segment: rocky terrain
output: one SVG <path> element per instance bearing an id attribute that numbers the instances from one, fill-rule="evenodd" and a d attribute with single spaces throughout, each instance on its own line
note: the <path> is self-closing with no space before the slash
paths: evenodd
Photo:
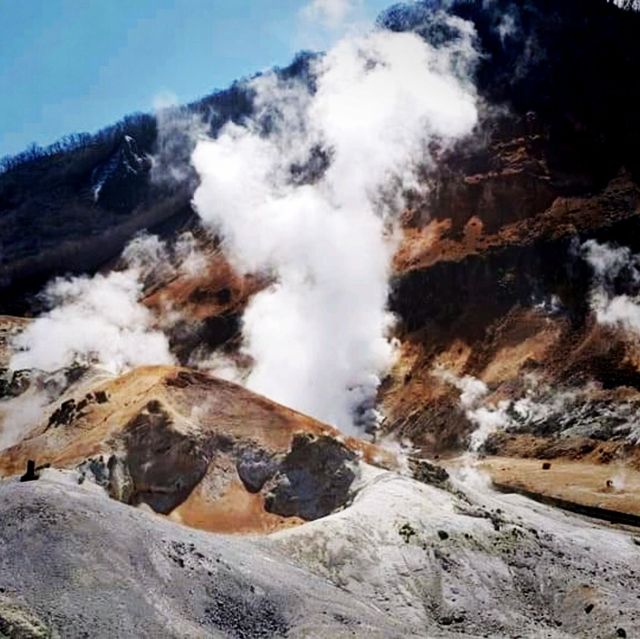
<path id="1" fill-rule="evenodd" d="M 633 535 L 512 495 L 495 494 L 479 479 L 470 478 L 445 490 L 364 465 L 352 505 L 336 514 L 264 537 L 211 534 L 189 528 L 112 500 L 90 481 L 78 482 L 78 472 L 45 469 L 37 481 L 4 480 L 0 486 L 2 515 L 0 617 L 4 635 L 22 637 L 108 635 L 198 637 L 308 636 L 441 637 L 511 637 L 632 636 L 640 623 L 635 585 L 639 568 L 638 540 Z"/>
<path id="2" fill-rule="evenodd" d="M 361 458 L 389 468 L 397 465 L 394 456 L 357 439 L 342 437 L 335 429 L 257 396 L 233 384 L 192 370 L 167 367 L 141 368 L 115 379 L 95 378 L 72 386 L 55 404 L 53 410 L 20 443 L 6 450 L 0 462 L 2 476 L 20 475 L 32 458 L 40 465 L 77 470 L 81 477 L 103 486 L 114 499 L 133 505 L 144 505 L 185 524 L 211 531 L 264 532 L 321 517 L 350 502 L 355 473 L 351 467 Z"/>
<path id="3" fill-rule="evenodd" d="M 195 142 L 189 132 L 194 117 L 210 136 L 253 111 L 251 85 L 244 81 L 175 112 L 168 122 L 160 116 L 133 116 L 94 137 L 7 162 L 0 178 L 0 500 L 0 637 L 166 636 L 175 637 L 632 637 L 640 634 L 640 498 L 640 239 L 640 127 L 637 122 L 640 15 L 603 0 L 461 2 L 446 3 L 449 14 L 472 23 L 480 55 L 472 71 L 481 108 L 474 134 L 433 153 L 437 164 L 423 169 L 423 189 L 407 193 L 393 262 L 389 307 L 394 314 L 395 361 L 377 391 L 375 426 L 351 436 L 242 387 L 253 364 L 242 349 L 243 314 L 251 300 L 273 283 L 273 272 L 244 272 L 190 205 L 198 180 L 189 161 Z M 16 367 L 34 319 L 55 312 L 55 289 L 42 289 L 56 275 L 104 276 L 136 274 L 136 322 L 168 343 L 163 361 L 106 368 L 91 357 L 48 370 Z M 441 4 L 427 1 L 392 7 L 378 18 L 381 28 L 416 32 L 430 42 L 447 42 L 448 30 L 434 16 Z M 312 182 L 329 161 L 319 150 L 291 179 Z M 311 55 L 304 54 L 278 76 L 307 79 Z"/>

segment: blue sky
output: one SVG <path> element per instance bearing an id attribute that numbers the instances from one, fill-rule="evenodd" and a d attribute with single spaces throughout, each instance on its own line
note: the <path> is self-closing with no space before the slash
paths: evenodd
<path id="1" fill-rule="evenodd" d="M 303 8 L 314 2 L 336 5 L 362 3 L 357 18 L 364 21 L 371 20 L 394 0 L 0 0 L 0 156 L 19 152 L 32 142 L 45 145 L 67 133 L 96 130 L 115 121 L 127 113 L 151 110 L 155 99 L 163 94 L 174 94 L 180 102 L 186 102 L 228 85 L 232 80 L 271 66 L 286 64 L 298 49 L 324 47 L 338 32 L 302 16 Z"/>

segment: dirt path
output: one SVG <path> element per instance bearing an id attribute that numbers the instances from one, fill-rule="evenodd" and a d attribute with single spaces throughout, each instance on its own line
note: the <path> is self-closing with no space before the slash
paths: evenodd
<path id="1" fill-rule="evenodd" d="M 491 457 L 480 461 L 477 467 L 488 472 L 494 483 L 499 487 L 519 491 L 534 497 L 550 498 L 559 502 L 567 502 L 567 506 L 575 505 L 624 513 L 640 516 L 640 472 L 618 465 L 600 465 L 581 462 L 561 461 L 546 462 L 538 460 L 503 457 Z"/>

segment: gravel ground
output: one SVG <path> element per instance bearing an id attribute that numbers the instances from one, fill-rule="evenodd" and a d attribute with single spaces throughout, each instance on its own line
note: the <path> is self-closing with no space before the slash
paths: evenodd
<path id="1" fill-rule="evenodd" d="M 48 470 L 40 480 L 23 484 L 11 479 L 0 483 L 0 637 L 114 637 L 352 637 L 354 627 L 371 637 L 401 636 L 400 626 L 369 604 L 360 601 L 325 580 L 293 566 L 275 552 L 267 554 L 248 539 L 210 534 L 190 529 L 107 498 L 100 489 L 87 483 L 78 487 L 73 474 Z"/>
<path id="2" fill-rule="evenodd" d="M 640 636 L 640 538 L 628 532 L 533 502 L 521 496 L 495 493 L 477 472 L 467 469 L 453 477 L 449 491 L 365 466 L 358 495 L 349 508 L 301 526 L 264 537 L 225 536 L 189 529 L 157 515 L 108 499 L 100 488 L 87 482 L 78 487 L 75 473 L 46 470 L 40 480 L 23 484 L 11 479 L 0 483 L 0 636 L 27 639 L 38 637 L 347 637 L 388 638 L 400 637 L 583 638 L 598 639 Z"/>

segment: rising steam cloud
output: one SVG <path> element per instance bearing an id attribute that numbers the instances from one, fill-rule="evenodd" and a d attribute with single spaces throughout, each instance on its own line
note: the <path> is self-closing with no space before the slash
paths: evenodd
<path id="1" fill-rule="evenodd" d="M 591 294 L 591 305 L 597 320 L 601 324 L 619 328 L 626 331 L 640 335 L 640 295 L 615 294 L 615 280 L 620 277 L 637 290 L 640 286 L 640 256 L 633 255 L 628 247 L 618 247 L 593 240 L 589 240 L 582 245 L 582 254 L 593 270 L 594 278 Z"/>
<path id="2" fill-rule="evenodd" d="M 506 430 L 517 430 L 541 423 L 553 416 L 562 414 L 570 403 L 578 397 L 578 392 L 573 390 L 560 391 L 544 383 L 534 374 L 525 374 L 526 391 L 520 398 L 492 401 L 489 387 L 481 380 L 469 375 L 459 376 L 443 367 L 436 367 L 432 372 L 433 376 L 454 387 L 460 392 L 459 407 L 474 428 L 469 437 L 469 452 L 475 453 L 481 450 L 491 435 Z"/>
<path id="3" fill-rule="evenodd" d="M 154 319 L 150 311 L 139 302 L 143 288 L 143 282 L 158 268 L 162 269 L 167 263 L 163 245 L 153 236 L 135 238 L 125 250 L 123 258 L 129 266 L 125 270 L 112 272 L 107 275 L 98 274 L 93 277 L 58 278 L 48 285 L 43 295 L 53 308 L 36 319 L 13 341 L 15 352 L 10 361 L 10 368 L 14 370 L 31 369 L 52 372 L 76 363 L 85 365 L 96 364 L 116 375 L 132 367 L 148 364 L 165 364 L 173 362 L 167 339 L 163 333 L 153 328 Z"/>
<path id="4" fill-rule="evenodd" d="M 436 49 L 413 34 L 377 31 L 365 36 L 344 39 L 311 66 L 312 81 L 285 80 L 273 73 L 254 80 L 256 115 L 241 126 L 229 123 L 215 140 L 200 141 L 191 159 L 202 181 L 193 201 L 202 219 L 222 234 L 227 255 L 240 270 L 267 273 L 274 284 L 254 297 L 244 315 L 244 347 L 255 363 L 247 382 L 251 389 L 347 430 L 354 424 L 354 410 L 365 408 L 365 418 L 372 418 L 370 409 L 380 378 L 393 359 L 388 334 L 392 321 L 386 309 L 390 263 L 394 248 L 393 216 L 401 209 L 403 189 L 416 188 L 415 168 L 430 161 L 431 142 L 442 148 L 472 131 L 477 119 L 475 93 L 466 75 L 476 56 L 468 23 L 449 20 L 449 26 L 458 31 L 458 39 Z"/>
<path id="5" fill-rule="evenodd" d="M 469 447 L 470 452 L 477 452 L 484 444 L 490 435 L 508 426 L 510 421 L 507 411 L 510 402 L 500 402 L 496 405 L 492 404 L 485 405 L 483 401 L 489 393 L 489 389 L 483 381 L 472 376 L 466 375 L 461 377 L 442 367 L 438 367 L 431 371 L 433 375 L 442 381 L 453 386 L 460 391 L 459 406 L 467 418 L 475 428 L 470 436 Z"/>

